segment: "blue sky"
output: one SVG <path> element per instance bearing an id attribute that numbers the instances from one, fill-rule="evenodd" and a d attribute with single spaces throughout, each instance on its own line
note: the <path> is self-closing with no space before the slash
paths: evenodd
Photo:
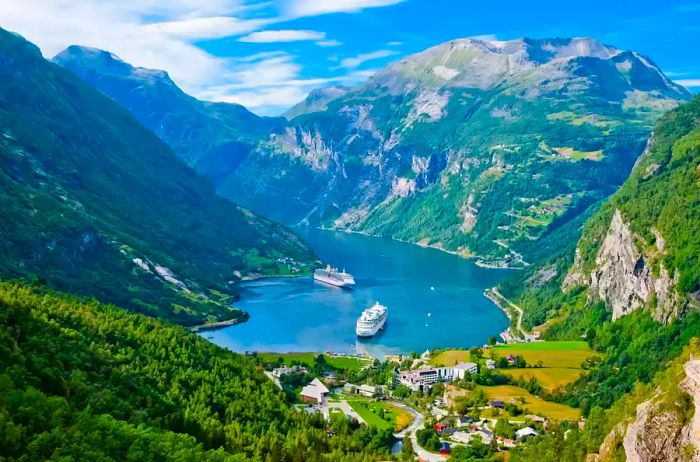
<path id="1" fill-rule="evenodd" d="M 336 84 L 355 85 L 391 61 L 454 38 L 475 37 L 491 40 L 506 40 L 525 36 L 534 38 L 588 36 L 619 48 L 635 50 L 650 57 L 673 79 L 697 91 L 700 87 L 700 1 L 687 0 L 671 1 L 521 1 L 477 2 L 464 0 L 170 0 L 25 0 L 4 5 L 0 12 L 0 26 L 18 32 L 39 45 L 47 57 L 73 43 L 110 50 L 135 65 L 165 69 L 181 87 L 199 98 L 240 103 L 261 114 L 277 114 L 301 99 L 313 88 Z"/>

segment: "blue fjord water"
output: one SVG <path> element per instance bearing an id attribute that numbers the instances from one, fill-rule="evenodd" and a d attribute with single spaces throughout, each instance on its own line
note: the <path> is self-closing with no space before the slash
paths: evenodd
<path id="1" fill-rule="evenodd" d="M 248 350 L 283 352 L 302 351 L 367 352 L 376 357 L 440 347 L 468 347 L 482 344 L 508 326 L 509 322 L 503 312 L 482 295 L 484 289 L 495 285 L 506 276 L 507 270 L 483 269 L 465 259 L 437 250 L 380 238 L 312 229 L 302 234 L 323 261 L 353 273 L 357 282 L 355 290 L 345 290 L 313 281 L 312 277 L 269 279 L 247 283 L 242 286 L 242 296 L 235 306 L 250 312 L 250 320 L 245 323 L 204 333 L 212 342 L 239 352 Z M 371 339 L 358 339 L 355 334 L 355 321 L 365 307 L 372 305 L 376 300 L 389 307 L 389 316 L 384 330 Z"/>

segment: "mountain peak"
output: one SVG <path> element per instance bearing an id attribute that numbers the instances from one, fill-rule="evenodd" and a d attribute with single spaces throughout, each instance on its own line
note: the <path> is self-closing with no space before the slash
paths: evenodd
<path id="1" fill-rule="evenodd" d="M 166 71 L 133 66 L 127 63 L 115 54 L 108 51 L 97 48 L 77 45 L 71 45 L 51 59 L 53 62 L 67 69 L 84 78 L 85 74 L 89 72 L 116 77 L 132 77 L 152 82 L 158 81 L 163 83 L 174 84 Z"/>

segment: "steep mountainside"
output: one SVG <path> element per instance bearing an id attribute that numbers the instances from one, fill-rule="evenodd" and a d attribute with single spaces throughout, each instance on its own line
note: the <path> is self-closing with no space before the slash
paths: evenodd
<path id="1" fill-rule="evenodd" d="M 588 303 L 603 301 L 615 319 L 643 307 L 651 308 L 655 319 L 666 322 L 700 306 L 700 236 L 696 229 L 700 220 L 700 96 L 666 114 L 660 119 L 644 153 L 639 159 L 632 173 L 618 191 L 610 197 L 585 225 L 575 251 L 571 246 L 554 257 L 548 258 L 504 283 L 501 290 L 526 306 L 526 325 L 533 326 L 557 315 L 563 306 L 570 305 L 583 294 Z"/>
<path id="2" fill-rule="evenodd" d="M 539 460 L 534 455 L 548 452 L 557 454 L 557 460 L 580 460 L 583 454 L 597 452 L 596 460 L 697 460 L 698 404 L 698 339 L 693 340 L 700 332 L 700 238 L 697 229 L 700 219 L 700 96 L 664 115 L 658 122 L 646 149 L 627 181 L 587 220 L 575 249 L 571 246 L 519 273 L 501 285 L 500 291 L 524 309 L 524 325 L 531 326 L 549 321 L 543 334 L 548 338 L 586 338 L 590 346 L 604 354 L 600 364 L 584 377 L 562 391 L 557 399 L 582 408 L 589 417 L 582 435 L 570 435 L 558 443 L 554 434 L 544 438 L 512 460 Z M 690 357 L 680 354 L 690 344 Z"/>
<path id="3" fill-rule="evenodd" d="M 133 67 L 109 52 L 80 46 L 71 46 L 53 58 L 54 62 L 76 74 L 91 85 L 109 96 L 126 108 L 144 125 L 166 142 L 188 165 L 217 182 L 227 177 L 250 152 L 259 139 L 280 128 L 285 122 L 283 118 L 260 118 L 238 104 L 204 102 L 191 97 L 178 88 L 164 71 Z"/>
<path id="4" fill-rule="evenodd" d="M 55 287 L 185 323 L 236 317 L 241 314 L 227 307 L 226 300 L 235 293 L 231 283 L 251 274 L 303 271 L 313 256 L 307 247 L 289 231 L 219 197 L 210 183 L 178 160 L 169 147 L 141 125 L 129 113 L 67 71 L 43 59 L 38 49 L 18 36 L 0 29 L 0 208 L 3 218 L 0 222 L 0 277 L 35 277 Z"/>
<path id="5" fill-rule="evenodd" d="M 687 91 L 668 80 L 650 60 L 634 52 L 618 50 L 589 39 L 514 40 L 507 42 L 488 42 L 468 39 L 452 41 L 406 58 L 377 73 L 366 83 L 354 89 L 334 88 L 318 90 L 285 115 L 294 120 L 260 139 L 254 155 L 240 156 L 221 151 L 222 162 L 189 163 L 217 180 L 220 193 L 262 214 L 287 223 L 305 223 L 384 235 L 481 256 L 490 264 L 520 265 L 518 252 L 530 259 L 531 244 L 578 216 L 592 204 L 612 193 L 627 177 L 658 115 L 690 97 Z M 172 100 L 167 91 L 148 82 L 162 80 L 163 72 L 133 69 L 106 53 L 70 48 L 55 59 L 128 108 L 186 158 L 202 139 L 178 134 L 190 132 L 185 108 L 170 109 L 166 104 L 147 104 L 151 100 Z M 173 137 L 142 114 L 144 106 L 155 121 L 170 120 Z M 115 63 L 129 72 L 112 70 Z M 230 130 L 245 130 L 245 122 Z M 181 94 L 169 81 L 170 92 Z M 206 142 L 216 143 L 215 133 Z"/>
<path id="6" fill-rule="evenodd" d="M 246 357 L 232 353 L 178 327 L 110 306 L 101 305 L 74 297 L 3 282 L 0 286 L 0 458 L 4 461 L 212 461 L 369 462 L 387 459 L 393 439 L 390 431 L 353 425 L 341 414 L 332 415 L 330 424 L 317 414 L 296 411 L 286 404 L 285 395 Z M 329 424 L 334 430 L 333 438 L 326 433 Z"/>
<path id="7" fill-rule="evenodd" d="M 259 146 L 255 156 L 249 156 L 220 188 L 223 194 L 237 197 L 250 208 L 289 223 L 304 222 L 389 236 L 515 263 L 518 256 L 508 250 L 518 251 L 580 214 L 591 204 L 612 193 L 628 175 L 658 115 L 690 97 L 687 91 L 671 82 L 650 60 L 634 52 L 618 50 L 589 39 L 514 40 L 507 42 L 489 42 L 467 39 L 452 41 L 401 60 L 376 74 L 365 84 L 328 103 L 327 110 L 299 116 L 280 134 L 274 134 Z"/>
<path id="8" fill-rule="evenodd" d="M 301 115 L 325 110 L 330 102 L 347 94 L 350 89 L 342 86 L 331 86 L 313 90 L 310 92 L 306 99 L 297 104 L 285 112 L 283 116 L 290 120 Z"/>

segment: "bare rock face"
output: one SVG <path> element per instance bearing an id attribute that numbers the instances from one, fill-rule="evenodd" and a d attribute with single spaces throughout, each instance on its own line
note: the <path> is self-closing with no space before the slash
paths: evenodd
<path id="1" fill-rule="evenodd" d="M 565 292 L 575 287 L 584 285 L 586 286 L 590 285 L 590 278 L 584 271 L 580 250 L 577 248 L 575 252 L 575 258 L 574 263 L 563 281 L 562 290 Z"/>
<path id="2" fill-rule="evenodd" d="M 684 366 L 686 377 L 680 384 L 680 389 L 689 395 L 693 402 L 695 412 L 690 422 L 684 422 L 682 416 L 667 405 L 663 405 L 663 395 L 659 391 L 653 399 L 641 403 L 638 407 L 635 420 L 629 424 L 623 439 L 623 444 L 627 461 L 632 462 L 650 462 L 654 461 L 685 462 L 700 462 L 700 452 L 698 448 L 700 441 L 700 359 L 691 358 Z"/>
<path id="3" fill-rule="evenodd" d="M 584 273 L 580 257 L 577 251 L 575 263 L 564 281 L 563 289 L 566 290 L 577 285 L 586 285 L 590 286 L 589 297 L 593 300 L 604 300 L 612 312 L 615 319 L 646 306 L 652 306 L 654 318 L 661 322 L 667 322 L 672 318 L 677 317 L 684 308 L 684 304 L 677 290 L 678 274 L 671 275 L 663 265 L 655 276 L 649 263 L 651 258 L 639 251 L 636 243 L 641 241 L 625 222 L 620 211 L 616 210 L 605 238 L 597 254 L 595 267 L 588 276 Z M 663 239 L 658 230 L 653 230 L 657 236 L 657 252 L 663 252 Z"/>

